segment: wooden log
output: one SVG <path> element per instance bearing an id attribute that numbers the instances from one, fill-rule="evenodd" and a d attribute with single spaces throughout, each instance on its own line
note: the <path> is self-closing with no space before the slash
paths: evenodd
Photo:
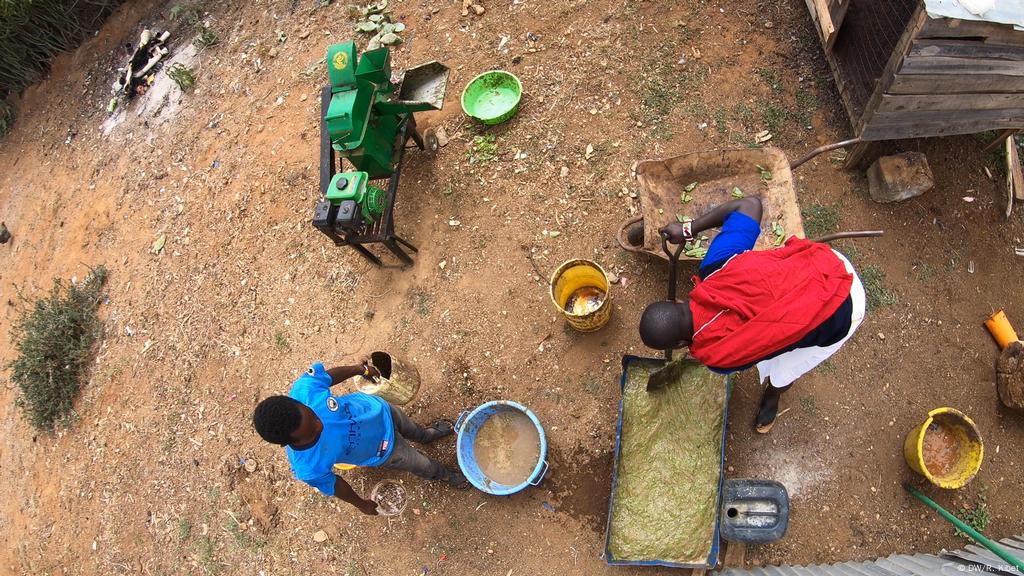
<path id="1" fill-rule="evenodd" d="M 886 92 L 890 94 L 915 94 L 924 95 L 978 93 L 1015 93 L 1024 92 L 1024 76 L 1002 75 L 991 74 L 981 75 L 928 74 L 899 74 L 894 77 L 891 84 Z"/>
<path id="2" fill-rule="evenodd" d="M 932 38 L 976 38 L 987 43 L 997 44 L 1024 45 L 1024 31 L 1017 31 L 1010 25 L 976 21 L 941 18 L 934 19 L 929 18 L 918 37 L 923 39 Z"/>
<path id="3" fill-rule="evenodd" d="M 932 56 L 970 58 L 977 58 L 993 60 L 1008 60 L 1020 62 L 1024 61 L 1024 45 L 1018 46 L 1009 45 L 989 44 L 975 40 L 963 40 L 921 39 L 913 42 L 908 56 Z"/>
<path id="4" fill-rule="evenodd" d="M 980 110 L 1024 108 L 1024 92 L 1005 94 L 949 94 L 927 95 L 910 95 L 888 94 L 883 96 L 877 110 L 879 112 L 933 111 L 943 111 Z"/>
<path id="5" fill-rule="evenodd" d="M 969 75 L 987 75 L 992 74 L 1014 76 L 1024 76 L 1024 62 L 1009 60 L 936 56 L 907 56 L 900 67 L 898 74 L 946 74 Z"/>
<path id="6" fill-rule="evenodd" d="M 842 27 L 851 0 L 828 0 L 828 7 L 832 21 L 833 26 L 838 34 Z"/>

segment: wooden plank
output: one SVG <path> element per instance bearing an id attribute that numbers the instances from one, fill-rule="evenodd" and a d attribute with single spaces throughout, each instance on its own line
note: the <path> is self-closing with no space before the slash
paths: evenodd
<path id="1" fill-rule="evenodd" d="M 1008 94 L 950 94 L 928 95 L 901 95 L 887 94 L 883 96 L 877 110 L 879 112 L 893 112 L 943 110 L 947 111 L 978 110 L 1024 108 L 1024 93 L 1012 93 Z"/>
<path id="2" fill-rule="evenodd" d="M 828 0 L 828 8 L 832 20 L 833 26 L 838 33 L 841 29 L 851 0 Z"/>
<path id="3" fill-rule="evenodd" d="M 994 44 L 988 44 L 974 40 L 958 40 L 922 39 L 914 41 L 909 52 L 909 56 L 930 56 L 972 58 L 978 58 L 992 60 L 1007 60 L 1024 62 L 1024 45 L 1018 46 Z"/>
<path id="4" fill-rule="evenodd" d="M 987 43 L 999 44 L 1024 45 L 1024 31 L 1015 31 L 1011 25 L 999 24 L 984 22 L 943 18 L 932 19 L 928 17 L 928 21 L 920 33 L 919 38 L 977 38 Z"/>
<path id="5" fill-rule="evenodd" d="M 863 113 L 855 125 L 855 134 L 860 135 L 866 127 L 872 123 L 871 117 L 875 112 L 882 98 L 886 93 L 891 92 L 890 87 L 898 77 L 896 73 L 905 55 L 909 50 L 911 44 L 918 35 L 928 19 L 923 2 L 919 3 L 911 17 L 903 34 L 893 50 L 885 67 L 880 75 L 872 95 L 865 105 Z"/>
<path id="6" fill-rule="evenodd" d="M 906 56 L 899 70 L 898 74 L 947 74 L 970 75 L 996 74 L 1014 76 L 1024 76 L 1024 62 L 1007 60 L 934 56 Z"/>
<path id="7" fill-rule="evenodd" d="M 983 148 L 981 152 L 985 154 L 1005 144 L 1006 140 L 1015 134 L 1018 131 L 1015 129 L 1007 129 L 1000 132 L 994 140 Z"/>
<path id="8" fill-rule="evenodd" d="M 866 140 L 886 140 L 944 136 L 968 134 L 974 134 L 990 130 L 997 130 L 1009 128 L 1024 128 L 1024 117 L 1007 115 L 1001 116 L 978 117 L 963 119 L 953 117 L 947 112 L 941 112 L 941 120 L 918 120 L 910 122 L 900 121 L 899 117 L 902 113 L 892 118 L 886 118 L 884 122 L 874 122 L 866 127 L 860 136 Z"/>
<path id="9" fill-rule="evenodd" d="M 892 112 L 878 112 L 874 115 L 872 125 L 914 124 L 921 122 L 937 122 L 946 121 L 953 122 L 993 120 L 1002 120 L 1019 123 L 1024 127 L 1024 108 L 1013 108 L 1011 109 L 979 110 L 965 110 L 952 114 L 948 111 L 914 111 Z"/>
<path id="10" fill-rule="evenodd" d="M 833 24 L 830 12 L 828 6 L 827 0 L 814 0 L 815 11 L 819 27 L 819 31 L 827 52 L 830 52 L 835 41 L 837 30 Z"/>
<path id="11" fill-rule="evenodd" d="M 1024 92 L 1024 77 L 1020 76 L 994 75 L 952 75 L 936 74 L 920 75 L 916 74 L 910 75 L 900 74 L 895 76 L 887 92 L 891 94 L 918 94 L 923 95 L 985 93 L 1015 93 Z"/>
<path id="12" fill-rule="evenodd" d="M 746 544 L 742 542 L 738 542 L 728 541 L 725 548 L 724 558 L 722 562 L 723 568 L 743 568 L 745 564 Z"/>
<path id="13" fill-rule="evenodd" d="M 1012 196 L 1009 200 L 1012 208 L 1012 199 L 1024 200 L 1024 169 L 1022 169 L 1021 163 L 1015 139 L 1012 135 L 1006 141 L 1006 155 L 1008 167 L 1008 181 Z M 1007 216 L 1009 216 L 1010 210 L 1008 207 Z"/>

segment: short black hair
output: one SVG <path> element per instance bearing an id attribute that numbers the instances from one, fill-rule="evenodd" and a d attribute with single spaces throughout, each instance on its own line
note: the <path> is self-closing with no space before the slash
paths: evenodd
<path id="1" fill-rule="evenodd" d="M 292 435 L 301 425 L 302 415 L 299 402 L 287 396 L 275 395 L 267 398 L 260 402 L 255 409 L 253 416 L 253 425 L 261 437 L 268 442 L 280 445 L 286 445 L 292 443 Z"/>
<path id="2" fill-rule="evenodd" d="M 683 338 L 683 314 L 678 302 L 664 300 L 652 303 L 644 310 L 639 327 L 640 336 L 645 345 L 651 348 L 662 350 L 668 350 L 676 347 Z"/>

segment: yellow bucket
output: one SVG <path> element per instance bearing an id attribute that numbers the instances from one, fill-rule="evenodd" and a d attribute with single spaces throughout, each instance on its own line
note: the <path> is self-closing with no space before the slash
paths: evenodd
<path id="1" fill-rule="evenodd" d="M 984 451 L 983 442 L 975 423 L 960 411 L 952 408 L 942 407 L 930 411 L 927 420 L 908 434 L 904 444 L 904 456 L 910 468 L 921 474 L 934 485 L 946 489 L 958 489 L 967 484 L 979 471 L 982 463 Z"/>
<path id="2" fill-rule="evenodd" d="M 1005 349 L 1010 344 L 1019 340 L 1018 336 L 1010 323 L 1003 310 L 999 310 L 991 315 L 984 323 L 985 325 L 997 342 L 1001 349 Z"/>
<path id="3" fill-rule="evenodd" d="M 592 332 L 600 329 L 610 320 L 612 309 L 609 280 L 605 271 L 597 263 L 583 259 L 572 259 L 559 266 L 553 274 L 550 281 L 550 293 L 553 304 L 562 312 L 571 326 L 577 330 L 584 332 Z"/>

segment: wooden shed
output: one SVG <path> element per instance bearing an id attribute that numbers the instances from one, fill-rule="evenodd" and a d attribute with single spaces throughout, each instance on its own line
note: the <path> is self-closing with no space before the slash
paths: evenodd
<path id="1" fill-rule="evenodd" d="M 806 0 L 822 39 L 822 43 L 856 137 L 869 141 L 953 135 L 1024 128 L 1024 33 L 1013 25 L 977 19 L 934 17 L 936 11 L 949 13 L 956 0 Z M 1000 19 L 1024 19 L 1024 14 L 1006 14 L 1005 6 L 1014 5 L 1021 11 L 1019 3 L 1005 2 Z M 851 162 L 857 162 L 867 145 L 861 145 L 851 153 Z"/>

